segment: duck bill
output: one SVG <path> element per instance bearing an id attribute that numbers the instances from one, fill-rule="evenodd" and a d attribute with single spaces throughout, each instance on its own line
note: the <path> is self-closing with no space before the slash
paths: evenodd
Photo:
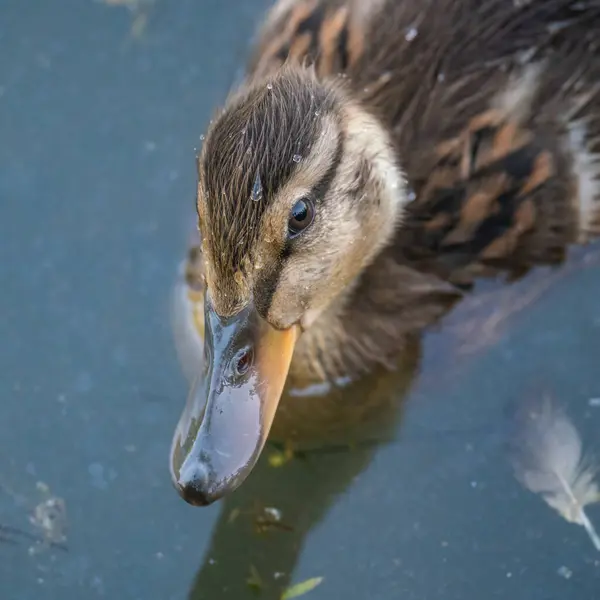
<path id="1" fill-rule="evenodd" d="M 189 503 L 195 505 L 208 505 L 236 489 L 246 478 L 256 463 L 268 436 L 285 383 L 299 331 L 296 326 L 286 330 L 276 330 L 260 317 L 252 304 L 230 318 L 219 318 L 206 298 L 205 314 L 204 365 L 192 388 L 174 436 L 170 458 L 172 479 L 181 496 Z"/>

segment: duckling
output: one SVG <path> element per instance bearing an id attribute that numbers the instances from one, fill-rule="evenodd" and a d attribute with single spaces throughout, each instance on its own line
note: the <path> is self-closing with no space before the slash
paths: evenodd
<path id="1" fill-rule="evenodd" d="M 198 159 L 197 213 L 201 240 L 188 269 L 201 291 L 204 308 L 204 356 L 174 438 L 171 455 L 172 478 L 184 500 L 206 506 L 238 487 L 250 472 L 266 442 L 287 376 L 334 377 L 392 364 L 408 336 L 433 323 L 481 277 L 520 278 L 536 265 L 560 265 L 571 244 L 586 243 L 596 236 L 600 227 L 600 7 L 598 0 L 422 0 L 280 0 L 267 15 L 250 61 L 246 81 L 231 94 L 211 123 Z"/>

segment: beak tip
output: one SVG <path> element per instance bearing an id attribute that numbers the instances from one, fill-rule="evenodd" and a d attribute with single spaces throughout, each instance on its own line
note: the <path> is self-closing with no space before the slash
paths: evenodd
<path id="1" fill-rule="evenodd" d="M 174 479 L 174 483 L 177 490 L 181 497 L 189 504 L 193 506 L 208 506 L 218 499 L 210 490 L 210 478 L 208 468 L 201 461 L 194 461 L 183 465 L 179 477 Z"/>

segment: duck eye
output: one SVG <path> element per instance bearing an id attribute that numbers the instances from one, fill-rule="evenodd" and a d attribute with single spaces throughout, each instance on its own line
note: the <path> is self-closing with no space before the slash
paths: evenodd
<path id="1" fill-rule="evenodd" d="M 288 229 L 290 237 L 295 237 L 307 228 L 312 223 L 314 216 L 314 206 L 311 200 L 307 198 L 302 198 L 296 202 L 291 211 L 288 223 Z"/>

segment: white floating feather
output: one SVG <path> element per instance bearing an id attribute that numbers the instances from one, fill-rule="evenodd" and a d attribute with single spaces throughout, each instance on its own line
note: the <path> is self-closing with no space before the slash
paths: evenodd
<path id="1" fill-rule="evenodd" d="M 546 502 L 568 521 L 581 525 L 585 528 L 596 549 L 600 550 L 600 538 L 586 514 L 584 509 L 587 505 L 600 501 L 600 489 L 595 480 L 596 471 L 583 456 L 581 439 L 577 430 L 564 411 L 555 405 L 546 395 L 540 402 L 522 407 L 518 415 L 516 432 L 512 441 L 513 463 L 516 477 L 527 489 L 542 496 Z"/>

